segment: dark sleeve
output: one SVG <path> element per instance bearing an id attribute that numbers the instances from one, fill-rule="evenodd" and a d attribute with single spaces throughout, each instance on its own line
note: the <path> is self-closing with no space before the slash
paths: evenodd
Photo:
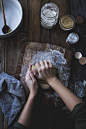
<path id="1" fill-rule="evenodd" d="M 30 129 L 21 124 L 17 122 L 14 124 L 14 125 L 13 129 Z"/>
<path id="2" fill-rule="evenodd" d="M 72 112 L 72 116 L 75 122 L 75 129 L 86 129 L 86 103 L 84 102 L 81 103 L 76 105 L 73 110 Z"/>

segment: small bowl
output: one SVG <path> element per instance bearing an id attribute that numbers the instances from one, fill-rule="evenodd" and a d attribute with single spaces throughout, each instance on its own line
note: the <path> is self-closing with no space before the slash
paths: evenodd
<path id="1" fill-rule="evenodd" d="M 86 58 L 85 57 L 81 57 L 79 60 L 79 62 L 81 65 L 85 65 L 86 63 Z"/>
<path id="2" fill-rule="evenodd" d="M 72 15 L 67 14 L 63 16 L 62 16 L 59 21 L 59 24 L 62 30 L 66 31 L 70 30 L 74 28 L 76 22 L 75 19 Z M 69 17 L 74 21 L 74 25 L 70 28 L 66 28 L 62 26 L 61 21 L 61 20 L 64 16 L 68 16 Z"/>
<path id="3" fill-rule="evenodd" d="M 22 6 L 21 5 L 18 0 L 3 0 L 5 15 L 7 25 L 11 28 L 11 32 L 10 32 L 6 34 L 5 35 L 2 31 L 2 29 L 4 25 L 3 15 L 1 5 L 1 1 L 0 4 L 0 38 L 4 38 L 9 37 L 16 33 L 18 31 L 22 24 L 23 14 Z"/>
<path id="4" fill-rule="evenodd" d="M 75 54 L 75 58 L 78 59 L 82 58 L 82 54 L 80 52 L 76 52 Z"/>

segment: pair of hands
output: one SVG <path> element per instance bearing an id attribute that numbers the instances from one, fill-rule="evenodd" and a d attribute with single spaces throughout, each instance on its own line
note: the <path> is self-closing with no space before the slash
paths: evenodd
<path id="1" fill-rule="evenodd" d="M 30 93 L 32 96 L 36 96 L 38 91 L 38 83 L 35 77 L 35 76 L 39 79 L 46 81 L 48 84 L 51 80 L 52 82 L 52 80 L 55 76 L 53 68 L 52 63 L 45 60 L 46 61 L 40 61 L 40 63 L 37 62 L 35 65 L 37 69 L 37 71 L 35 70 L 31 71 L 31 67 L 33 66 L 30 65 L 28 70 L 26 74 L 26 79 L 25 80 L 29 88 L 30 92 Z"/>

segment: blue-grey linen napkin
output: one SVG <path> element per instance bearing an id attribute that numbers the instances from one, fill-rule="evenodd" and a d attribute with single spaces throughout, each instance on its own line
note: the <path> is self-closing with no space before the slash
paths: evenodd
<path id="1" fill-rule="evenodd" d="M 25 103 L 26 99 L 26 98 L 23 87 L 21 84 L 21 82 L 12 76 L 9 75 L 3 72 L 3 73 L 0 74 L 0 105 L 2 109 L 2 113 L 3 112 L 6 119 L 7 122 L 8 120 L 8 125 L 10 125 L 16 117 L 19 112 Z"/>

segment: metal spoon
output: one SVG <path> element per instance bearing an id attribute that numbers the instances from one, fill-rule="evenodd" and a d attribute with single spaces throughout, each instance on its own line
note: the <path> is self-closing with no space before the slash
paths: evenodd
<path id="1" fill-rule="evenodd" d="M 5 14 L 4 11 L 3 0 L 1 0 L 1 5 L 3 14 L 4 24 L 3 29 L 2 27 L 2 32 L 5 34 L 10 32 L 11 31 L 10 27 L 6 24 Z"/>

